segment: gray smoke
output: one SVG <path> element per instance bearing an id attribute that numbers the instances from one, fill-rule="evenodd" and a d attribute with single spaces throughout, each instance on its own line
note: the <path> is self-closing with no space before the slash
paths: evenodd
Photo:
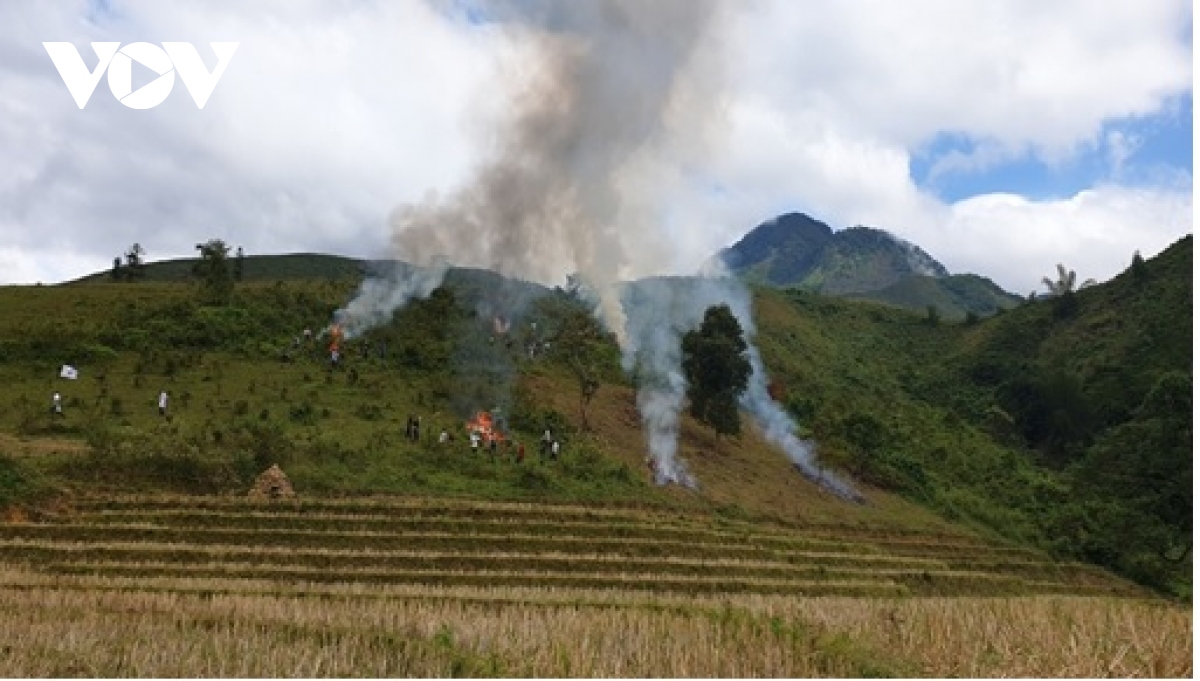
<path id="1" fill-rule="evenodd" d="M 677 454 L 679 420 L 686 393 L 679 346 L 682 334 L 698 325 L 710 304 L 729 303 L 751 339 L 753 331 L 748 290 L 730 278 L 644 280 L 621 289 L 617 283 L 660 250 L 654 236 L 668 216 L 661 203 L 670 174 L 662 169 L 681 166 L 706 145 L 719 116 L 720 73 L 714 73 L 713 27 L 722 26 L 716 0 L 517 0 L 486 5 L 487 20 L 504 29 L 529 58 L 516 65 L 501 120 L 489 130 L 488 151 L 465 183 L 447 194 L 397 208 L 391 217 L 393 256 L 418 268 L 398 268 L 393 276 L 365 282 L 357 297 L 336 314 L 350 337 L 388 320 L 401 306 L 436 289 L 447 271 L 444 262 L 489 269 L 510 277 L 551 284 L 575 272 L 596 296 L 596 315 L 620 340 L 625 368 L 637 377 L 638 404 L 659 483 L 697 484 Z M 790 418 L 766 396 L 766 376 L 756 350 L 751 351 L 755 374 L 743 403 L 771 441 L 783 448 L 803 473 L 835 491 L 850 489 L 815 465 L 811 445 L 796 438 Z"/>
<path id="2" fill-rule="evenodd" d="M 622 298 L 629 323 L 628 344 L 624 349 L 623 362 L 625 369 L 636 376 L 638 384 L 638 402 L 657 481 L 661 484 L 672 482 L 694 487 L 697 483 L 677 453 L 680 416 L 685 401 L 687 384 L 682 372 L 681 340 L 684 333 L 699 326 L 707 309 L 716 304 L 727 304 L 741 324 L 748 343 L 752 372 L 748 387 L 740 402 L 741 406 L 754 420 L 767 440 L 780 448 L 804 476 L 841 498 L 862 503 L 864 498 L 839 476 L 822 468 L 816 460 L 814 443 L 796 437 L 796 424 L 782 407 L 770 398 L 767 388 L 769 379 L 759 353 L 753 342 L 756 330 L 753 320 L 750 292 L 742 282 L 729 276 L 716 275 L 688 278 L 642 280 L 630 285 Z"/>
<path id="3" fill-rule="evenodd" d="M 444 260 L 436 260 L 426 267 L 415 267 L 400 263 L 391 264 L 386 273 L 365 278 L 354 297 L 345 307 L 335 311 L 334 323 L 340 325 L 345 339 L 351 339 L 375 327 L 388 323 L 394 312 L 415 299 L 428 297 L 444 280 L 449 264 Z"/>
<path id="4" fill-rule="evenodd" d="M 673 140 L 690 140 L 690 146 L 700 146 L 716 106 L 687 107 L 697 78 L 711 78 L 703 69 L 691 67 L 714 22 L 715 3 L 711 0 L 601 0 L 561 2 L 542 1 L 500 2 L 486 5 L 487 20 L 504 29 L 529 56 L 514 67 L 519 75 L 511 82 L 502 119 L 489 131 L 488 152 L 465 184 L 446 195 L 397 208 L 391 217 L 393 250 L 396 258 L 428 268 L 440 257 L 459 265 L 484 267 L 508 276 L 545 283 L 561 282 L 568 273 L 576 272 L 599 294 L 598 317 L 620 337 L 626 329 L 615 286 L 629 265 L 626 242 L 649 241 L 664 214 L 653 168 Z M 380 295 L 377 290 L 391 285 L 420 295 L 429 286 L 393 281 L 373 285 L 343 311 L 355 329 L 385 321 L 412 296 Z"/>

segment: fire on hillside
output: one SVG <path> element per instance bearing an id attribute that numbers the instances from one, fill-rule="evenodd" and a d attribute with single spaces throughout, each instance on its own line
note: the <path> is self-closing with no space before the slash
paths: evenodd
<path id="1" fill-rule="evenodd" d="M 472 419 L 466 423 L 466 427 L 469 433 L 475 433 L 483 442 L 489 442 L 496 441 L 500 442 L 504 441 L 505 437 L 502 431 L 495 422 L 490 412 L 484 411 L 478 411 Z"/>

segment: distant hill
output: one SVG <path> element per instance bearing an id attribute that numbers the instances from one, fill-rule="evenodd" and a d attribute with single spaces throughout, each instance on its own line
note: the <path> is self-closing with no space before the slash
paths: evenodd
<path id="1" fill-rule="evenodd" d="M 904 277 L 915 274 L 939 277 L 948 276 L 949 272 L 938 262 L 918 247 L 895 237 L 884 231 L 861 226 L 835 232 L 826 224 L 801 213 L 789 213 L 762 224 L 720 255 L 725 264 L 738 274 L 751 281 L 782 287 L 795 286 L 830 295 L 842 295 L 880 290 L 898 282 Z"/>
<path id="2" fill-rule="evenodd" d="M 1005 291 L 989 279 L 974 274 L 960 274 L 937 278 L 923 275 L 911 275 L 881 290 L 846 296 L 852 298 L 876 301 L 907 308 L 924 309 L 932 304 L 944 318 L 956 318 L 964 316 L 968 311 L 980 316 L 991 315 L 1002 309 L 1010 309 L 1020 302 L 1019 298 Z"/>
<path id="3" fill-rule="evenodd" d="M 950 275 L 944 266 L 919 247 L 882 230 L 859 226 L 835 232 L 828 224 L 801 213 L 788 213 L 759 225 L 738 242 L 717 256 L 728 267 L 745 280 L 775 287 L 795 287 L 822 294 L 867 299 L 920 310 L 933 305 L 946 317 L 962 317 L 969 311 L 983 316 L 1016 305 L 1021 299 L 1004 291 L 987 279 L 973 275 Z"/>
<path id="4" fill-rule="evenodd" d="M 368 266 L 368 261 L 332 255 L 302 253 L 275 255 L 247 255 L 243 261 L 243 280 L 248 281 L 259 281 L 356 278 L 362 275 Z M 153 282 L 177 282 L 190 280 L 193 267 L 198 260 L 194 257 L 146 263 L 144 281 Z M 88 275 L 71 283 L 98 283 L 110 280 L 110 270 Z"/>

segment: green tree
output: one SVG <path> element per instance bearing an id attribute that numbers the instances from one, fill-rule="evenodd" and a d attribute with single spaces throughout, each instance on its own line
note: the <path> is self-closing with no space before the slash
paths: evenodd
<path id="1" fill-rule="evenodd" d="M 1145 261 L 1139 251 L 1135 251 L 1132 260 L 1130 269 L 1134 280 L 1139 283 L 1146 281 L 1149 277 L 1149 271 Z"/>
<path id="2" fill-rule="evenodd" d="M 746 390 L 752 369 L 747 354 L 747 345 L 740 325 L 728 306 L 721 304 L 707 309 L 700 329 L 687 332 L 682 339 L 683 369 L 689 384 L 687 395 L 690 402 L 689 413 L 713 429 L 718 440 L 721 434 L 732 435 L 740 434 L 740 416 L 737 403 L 740 395 Z"/>
<path id="3" fill-rule="evenodd" d="M 1192 542 L 1192 380 L 1188 373 L 1176 371 L 1164 373 L 1150 390 L 1131 420 L 1107 432 L 1088 452 L 1086 458 L 1072 469 L 1077 497 L 1105 512 L 1103 521 L 1075 540 L 1085 558 L 1113 566 L 1147 583 L 1164 587 L 1171 577 L 1191 570 L 1184 562 L 1190 554 Z"/>
<path id="4" fill-rule="evenodd" d="M 1060 262 L 1057 266 L 1058 276 L 1058 280 L 1052 280 L 1048 277 L 1043 277 L 1042 282 L 1047 288 L 1049 295 L 1056 297 L 1075 291 L 1076 274 L 1074 270 L 1067 270 Z M 1087 279 L 1079 285 L 1080 289 L 1093 285 L 1096 283 L 1093 279 Z"/>
<path id="5" fill-rule="evenodd" d="M 601 376 L 608 357 L 606 350 L 609 346 L 602 331 L 590 315 L 581 310 L 573 313 L 559 334 L 555 344 L 564 350 L 567 356 L 567 362 L 577 382 L 580 393 L 580 408 L 581 428 L 584 432 L 590 430 L 587 414 L 588 407 L 602 385 Z"/>
<path id="6" fill-rule="evenodd" d="M 134 243 L 128 250 L 125 255 L 125 265 L 122 270 L 123 277 L 125 281 L 135 281 L 144 278 L 145 274 L 145 263 L 144 258 L 146 253 L 143 247 L 138 243 Z"/>
<path id="7" fill-rule="evenodd" d="M 227 304 L 231 298 L 234 285 L 229 262 L 229 247 L 221 239 L 212 239 L 205 243 L 195 245 L 201 256 L 193 268 L 193 275 L 200 279 L 201 295 L 206 302 L 222 305 Z"/>
<path id="8" fill-rule="evenodd" d="M 577 382 L 580 400 L 579 405 L 581 430 L 589 431 L 588 407 L 602 386 L 602 376 L 615 365 L 615 342 L 611 335 L 606 333 L 589 310 L 592 305 L 593 295 L 579 275 L 568 275 L 566 288 L 543 304 L 543 309 L 554 328 L 552 344 L 554 355 L 566 364 Z"/>

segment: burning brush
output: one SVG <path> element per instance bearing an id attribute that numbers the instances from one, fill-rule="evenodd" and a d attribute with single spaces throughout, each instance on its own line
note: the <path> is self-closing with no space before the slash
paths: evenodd
<path id="1" fill-rule="evenodd" d="M 481 440 L 488 443 L 493 442 L 504 442 L 505 436 L 495 422 L 490 412 L 484 411 L 478 411 L 472 419 L 466 422 L 466 427 L 469 433 L 474 433 L 478 435 Z"/>

